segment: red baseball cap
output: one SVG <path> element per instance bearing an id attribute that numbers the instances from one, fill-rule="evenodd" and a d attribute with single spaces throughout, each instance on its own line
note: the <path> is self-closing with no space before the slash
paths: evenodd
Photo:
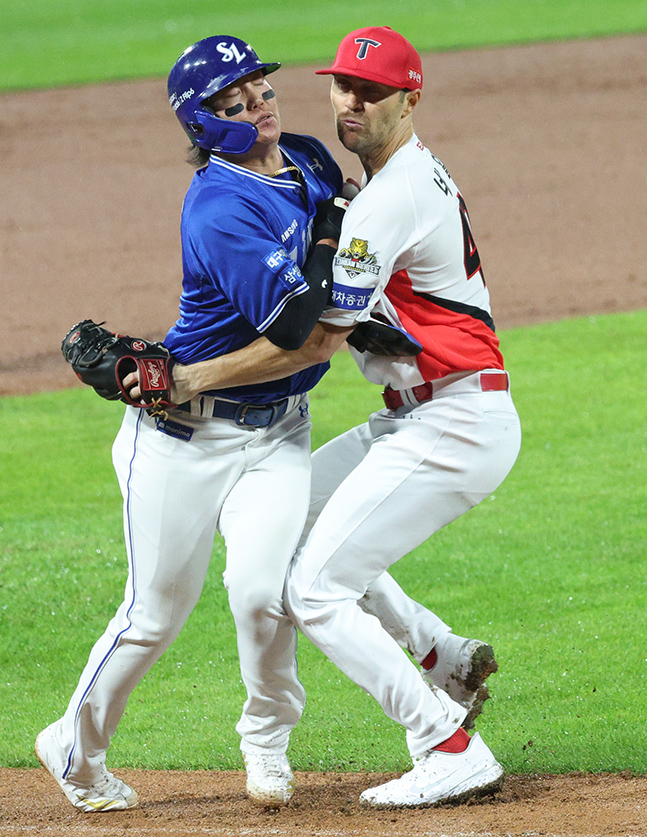
<path id="1" fill-rule="evenodd" d="M 421 89 L 423 80 L 421 60 L 419 54 L 408 40 L 388 26 L 362 28 L 349 33 L 340 43 L 333 66 L 329 69 L 317 70 L 315 74 L 340 74 L 374 81 L 401 89 Z"/>

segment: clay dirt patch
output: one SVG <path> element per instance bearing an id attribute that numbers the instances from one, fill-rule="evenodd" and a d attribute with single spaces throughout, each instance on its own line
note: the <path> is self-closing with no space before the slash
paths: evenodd
<path id="1" fill-rule="evenodd" d="M 297 790 L 290 806 L 276 812 L 259 809 L 244 796 L 244 772 L 118 771 L 119 775 L 135 787 L 140 797 L 140 806 L 127 812 L 88 815 L 74 810 L 45 770 L 5 770 L 0 770 L 0 803 L 3 817 L 0 823 L 1 837 L 17 834 L 34 834 L 105 837 L 116 835 L 151 837 L 155 835 L 251 835 L 255 837 L 314 835 L 318 837 L 423 837 L 463 837 L 499 835 L 514 837 L 636 837 L 647 834 L 647 778 L 622 775 L 510 776 L 498 797 L 468 804 L 420 810 L 366 810 L 357 800 L 362 790 L 396 775 L 296 773 Z"/>
<path id="2" fill-rule="evenodd" d="M 641 272 L 647 256 L 647 171 L 644 164 L 647 129 L 647 35 L 425 56 L 425 96 L 416 121 L 417 134 L 451 170 L 468 204 L 499 328 L 647 307 L 647 285 Z M 31 393 L 79 385 L 59 352 L 61 339 L 72 324 L 84 317 L 106 322 L 112 329 L 160 340 L 176 317 L 180 283 L 179 213 L 192 170 L 183 161 L 186 142 L 166 102 L 164 79 L 1 96 L 0 111 L 0 266 L 3 324 L 0 334 L 0 394 Z M 387 777 L 363 774 L 298 774 L 298 791 L 291 807 L 273 814 L 258 810 L 244 795 L 244 773 L 116 771 L 137 788 L 142 804 L 131 812 L 97 815 L 76 813 L 44 770 L 0 769 L 0 835 L 286 835 L 431 835 L 482 835 L 604 837 L 647 835 L 647 778 L 625 775 L 511 776 L 498 797 L 478 803 L 420 811 L 371 811 L 359 807 L 358 793 Z M 286 130 L 315 134 L 327 143 L 348 175 L 359 177 L 358 163 L 337 143 L 327 100 L 327 83 L 308 68 L 284 68 L 273 77 Z"/>

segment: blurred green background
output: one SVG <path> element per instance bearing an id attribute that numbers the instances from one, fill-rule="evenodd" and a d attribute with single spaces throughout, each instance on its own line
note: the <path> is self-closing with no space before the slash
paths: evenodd
<path id="1" fill-rule="evenodd" d="M 176 57 L 192 43 L 211 34 L 234 34 L 248 40 L 261 54 L 294 63 L 330 61 L 340 40 L 350 30 L 369 25 L 390 25 L 410 39 L 421 52 L 546 40 L 584 38 L 647 30 L 647 3 L 643 0 L 471 0 L 355 0 L 318 0 L 314 4 L 293 0 L 276 0 L 262 4 L 249 4 L 243 11 L 223 0 L 194 0 L 189 4 L 180 0 L 2 0 L 0 27 L 0 90 L 96 82 L 109 79 L 165 76 Z"/>

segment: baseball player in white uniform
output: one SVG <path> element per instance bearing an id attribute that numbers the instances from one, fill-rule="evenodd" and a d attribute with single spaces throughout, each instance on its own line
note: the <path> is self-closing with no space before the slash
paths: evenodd
<path id="1" fill-rule="evenodd" d="M 283 352 L 264 339 L 198 370 L 176 369 L 177 386 L 190 386 L 195 374 L 224 387 L 288 373 L 327 359 L 360 323 L 369 337 L 363 345 L 353 337 L 355 358 L 366 379 L 384 387 L 385 408 L 371 416 L 368 422 L 327 443 L 314 454 L 310 517 L 285 585 L 288 610 L 300 630 L 346 674 L 378 700 L 387 715 L 405 726 L 414 768 L 399 779 L 363 792 L 360 800 L 371 806 L 422 806 L 494 792 L 502 785 L 503 769 L 477 732 L 471 739 L 462 726 L 467 710 L 441 689 L 427 687 L 393 636 L 369 614 L 370 602 L 359 605 L 370 586 L 389 585 L 388 567 L 492 493 L 510 472 L 520 449 L 520 426 L 493 323 L 489 297 L 465 202 L 449 172 L 413 132 L 413 113 L 421 98 L 422 70 L 419 54 L 405 38 L 387 27 L 370 27 L 352 32 L 341 41 L 333 67 L 318 72 L 333 75 L 331 97 L 340 141 L 360 158 L 364 168 L 363 187 L 346 212 L 334 266 L 333 301 L 300 351 Z M 388 327 L 419 345 L 418 353 L 394 358 L 392 348 L 369 339 L 373 322 Z"/>

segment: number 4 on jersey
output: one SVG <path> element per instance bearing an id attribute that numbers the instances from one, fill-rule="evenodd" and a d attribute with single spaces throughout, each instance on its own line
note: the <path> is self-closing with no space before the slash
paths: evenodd
<path id="1" fill-rule="evenodd" d="M 459 208 L 463 230 L 464 250 L 464 265 L 468 281 L 479 272 L 484 285 L 486 284 L 477 247 L 472 234 L 467 207 L 462 196 L 458 193 Z"/>

